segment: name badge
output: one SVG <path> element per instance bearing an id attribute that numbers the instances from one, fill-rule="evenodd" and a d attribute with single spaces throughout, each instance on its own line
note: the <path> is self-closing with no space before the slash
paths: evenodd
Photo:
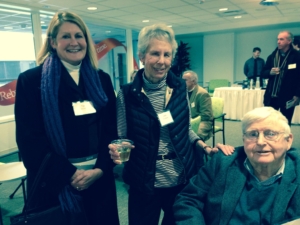
<path id="1" fill-rule="evenodd" d="M 192 102 L 191 105 L 192 108 L 196 107 L 195 106 L 195 102 Z"/>
<path id="2" fill-rule="evenodd" d="M 288 65 L 288 69 L 296 69 L 296 63 L 292 64 L 290 64 Z"/>
<path id="3" fill-rule="evenodd" d="M 158 114 L 158 117 L 162 127 L 163 127 L 174 122 L 174 121 L 171 114 L 169 110 Z"/>
<path id="4" fill-rule="evenodd" d="M 77 116 L 89 114 L 96 113 L 96 111 L 91 102 L 89 101 L 85 101 L 81 102 L 80 101 L 76 102 L 73 102 L 72 104 L 75 116 Z"/>

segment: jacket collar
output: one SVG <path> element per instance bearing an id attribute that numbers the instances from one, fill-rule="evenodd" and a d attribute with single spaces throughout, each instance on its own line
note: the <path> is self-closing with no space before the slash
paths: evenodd
<path id="1" fill-rule="evenodd" d="M 144 69 L 140 69 L 137 73 L 132 83 L 131 87 L 131 91 L 137 92 L 138 93 L 142 91 L 143 83 L 143 77 Z M 168 87 L 169 87 L 172 89 L 176 88 L 180 86 L 180 78 L 176 77 L 173 72 L 169 70 L 166 81 Z"/>

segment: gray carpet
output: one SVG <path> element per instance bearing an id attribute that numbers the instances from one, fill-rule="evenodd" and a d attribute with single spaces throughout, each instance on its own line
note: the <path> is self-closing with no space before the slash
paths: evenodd
<path id="1" fill-rule="evenodd" d="M 24 202 L 21 188 L 11 200 L 8 196 L 13 192 L 20 182 L 18 181 L 12 181 L 14 182 L 4 183 L 0 185 L 0 190 L 1 194 L 0 198 L 0 202 L 4 224 L 5 225 L 10 225 L 9 218 L 10 216 L 15 215 L 21 212 Z M 127 186 L 122 182 L 121 175 L 116 180 L 117 192 L 118 198 L 119 218 L 120 216 L 121 225 L 128 225 L 127 214 L 127 196 L 128 198 L 127 190 Z M 225 133 L 226 143 L 234 146 L 238 146 L 242 145 L 241 121 L 232 121 L 226 120 L 225 125 Z M 294 134 L 294 138 L 293 147 L 300 149 L 300 139 L 297 138 L 300 137 L 300 125 L 292 125 L 292 133 Z M 0 159 L 1 162 L 9 162 L 18 161 L 17 154 L 9 156 Z M 120 175 L 122 170 L 122 165 L 115 166 L 115 172 Z M 222 142 L 222 137 L 220 131 L 216 136 L 216 142 Z M 212 140 L 208 140 L 207 144 L 211 145 Z"/>

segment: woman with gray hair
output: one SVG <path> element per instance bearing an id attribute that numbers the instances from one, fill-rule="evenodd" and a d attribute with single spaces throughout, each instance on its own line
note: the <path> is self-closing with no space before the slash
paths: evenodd
<path id="1" fill-rule="evenodd" d="M 173 30 L 164 24 L 155 24 L 144 28 L 139 32 L 138 45 L 139 58 L 145 69 L 140 69 L 132 83 L 123 86 L 117 97 L 117 112 L 118 134 L 119 138 L 128 138 L 134 141 L 135 147 L 131 152 L 130 160 L 124 165 L 123 176 L 125 182 L 130 185 L 129 196 L 129 225 L 153 225 L 158 224 L 161 210 L 165 211 L 162 224 L 167 225 L 174 224 L 172 207 L 175 197 L 182 189 L 190 178 L 197 173 L 197 169 L 203 165 L 203 149 L 209 154 L 219 150 L 208 146 L 192 131 L 189 123 L 190 115 L 185 82 L 170 71 L 171 63 L 176 53 L 177 45 Z M 110 145 L 110 154 L 115 163 L 120 164 L 120 157 L 114 146 Z M 229 146 L 222 146 L 224 150 L 233 151 Z"/>
<path id="2" fill-rule="evenodd" d="M 287 119 L 278 111 L 270 107 L 263 107 L 254 109 L 246 114 L 242 121 L 243 139 L 244 145 L 235 149 L 235 152 L 230 156 L 225 156 L 221 153 L 215 154 L 209 162 L 201 169 L 197 175 L 192 178 L 187 186 L 177 197 L 174 206 L 174 212 L 177 225 L 203 224 L 280 224 L 300 216 L 300 178 L 299 174 L 300 168 L 300 155 L 298 150 L 292 148 L 293 137 Z"/>

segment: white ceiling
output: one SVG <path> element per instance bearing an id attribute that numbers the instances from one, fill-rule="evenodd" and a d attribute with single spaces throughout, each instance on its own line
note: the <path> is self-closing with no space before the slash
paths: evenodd
<path id="1" fill-rule="evenodd" d="M 111 36 L 125 35 L 124 30 L 120 29 L 112 29 L 119 27 L 132 29 L 138 32 L 144 25 L 162 22 L 171 25 L 177 35 L 181 34 L 202 33 L 249 28 L 258 28 L 259 26 L 274 25 L 289 23 L 300 24 L 300 0 L 281 0 L 277 6 L 263 6 L 259 4 L 261 0 L 204 0 L 201 5 L 198 0 L 0 0 L 0 9 L 2 4 L 15 4 L 35 10 L 53 11 L 62 10 L 69 10 L 78 14 L 85 20 L 94 36 L 100 38 L 104 35 Z M 23 23 L 30 23 L 30 16 L 19 14 L 11 15 L 0 11 L 0 31 L 5 26 L 16 24 L 19 26 Z M 96 11 L 87 11 L 88 6 L 94 6 L 98 8 Z M 222 13 L 218 12 L 220 8 L 228 8 L 228 10 Z M 44 26 L 46 27 L 49 21 L 46 17 Z M 241 19 L 235 19 L 234 16 L 242 15 Z M 150 20 L 150 23 L 143 23 L 142 20 Z M 109 35 L 104 32 L 108 30 L 112 31 Z M 106 26 L 101 28 L 99 32 L 99 26 Z"/>

